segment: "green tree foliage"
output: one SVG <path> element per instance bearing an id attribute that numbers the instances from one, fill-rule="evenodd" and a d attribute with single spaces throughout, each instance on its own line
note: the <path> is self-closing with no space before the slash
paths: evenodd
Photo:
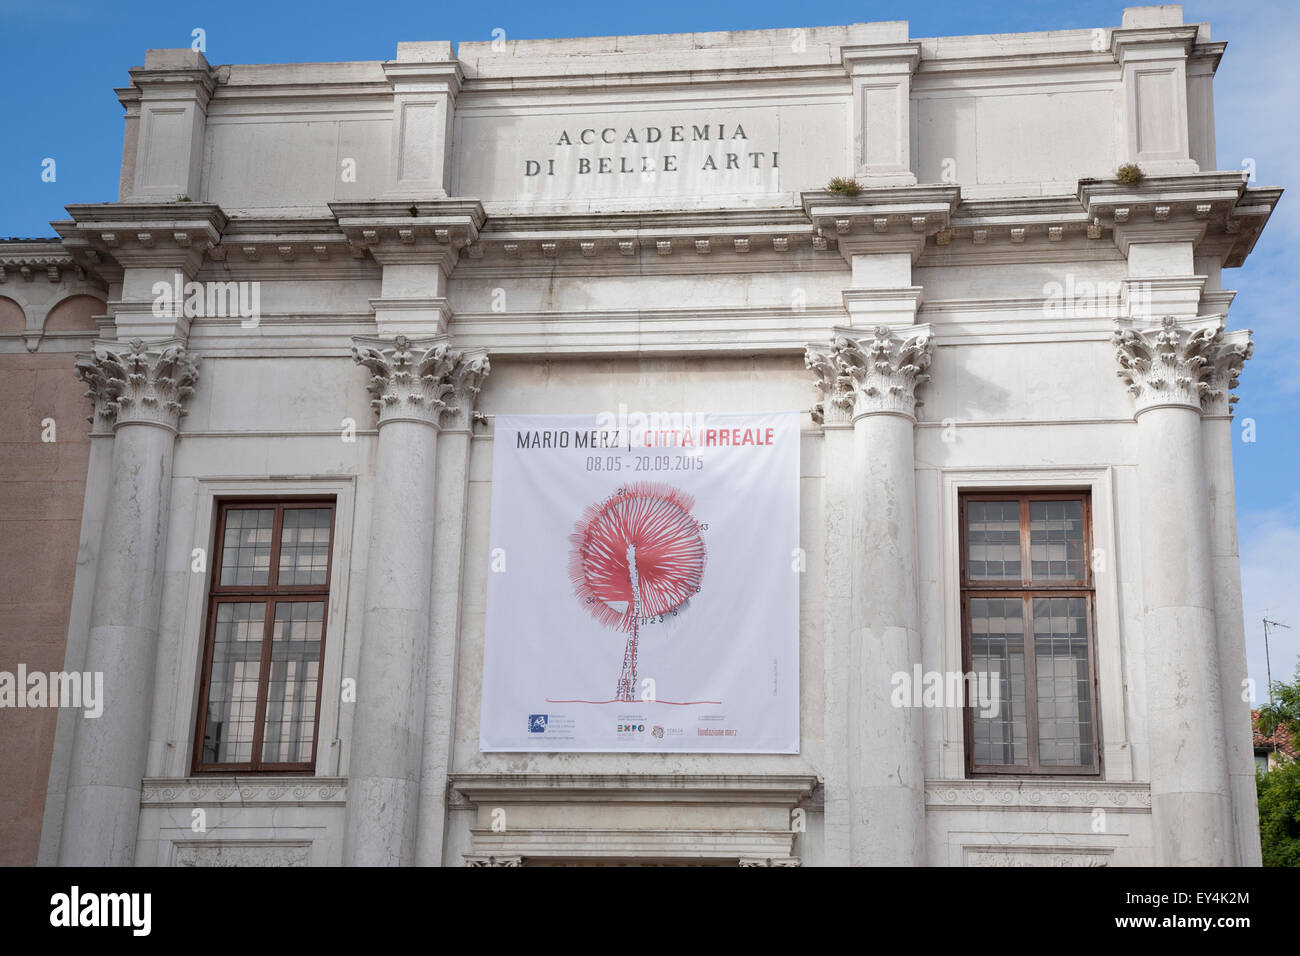
<path id="1" fill-rule="evenodd" d="M 1300 760 L 1284 760 L 1269 771 L 1257 773 L 1257 792 L 1263 861 L 1265 866 L 1300 867 Z M 1270 736 L 1280 729 L 1285 732 L 1293 747 L 1300 742 L 1300 664 L 1293 683 L 1273 682 L 1273 704 L 1261 708 L 1257 727 L 1263 733 Z"/>
<path id="2" fill-rule="evenodd" d="M 1300 761 L 1287 761 L 1267 772 L 1257 772 L 1257 790 L 1263 863 L 1266 866 L 1300 867 Z"/>
<path id="3" fill-rule="evenodd" d="M 1272 685 L 1272 693 L 1273 703 L 1261 707 L 1258 728 L 1265 736 L 1272 736 L 1280 726 L 1294 744 L 1300 742 L 1300 664 L 1298 664 L 1293 684 L 1275 680 Z"/>

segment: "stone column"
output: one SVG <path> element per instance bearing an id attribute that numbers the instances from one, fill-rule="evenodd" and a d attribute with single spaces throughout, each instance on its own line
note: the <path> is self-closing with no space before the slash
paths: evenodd
<path id="1" fill-rule="evenodd" d="M 464 559 L 464 543 L 474 407 L 479 389 L 490 368 L 486 355 L 461 361 L 449 379 L 455 390 L 455 408 L 446 410 L 439 439 L 436 487 L 436 526 L 432 589 L 433 615 L 429 634 L 427 690 L 425 696 L 424 746 L 421 770 L 415 863 L 421 866 L 439 866 L 443 863 L 448 775 L 452 753 L 456 698 L 456 669 Z"/>
<path id="2" fill-rule="evenodd" d="M 1157 866 L 1231 865 L 1235 858 L 1216 619 L 1201 418 L 1203 397 L 1211 387 L 1212 364 L 1222 344 L 1222 321 L 1219 317 L 1195 319 L 1182 326 L 1170 315 L 1155 328 L 1135 329 L 1122 324 L 1115 334 L 1119 372 L 1136 402 L 1143 618 L 1152 811 Z"/>
<path id="3" fill-rule="evenodd" d="M 1223 698 L 1224 730 L 1237 851 L 1236 866 L 1260 866 L 1261 860 L 1250 698 L 1246 691 L 1247 667 L 1232 462 L 1232 409 L 1238 398 L 1230 394 L 1253 351 L 1249 330 L 1226 332 L 1212 358 L 1207 389 L 1202 396 L 1202 425 L 1210 515 L 1209 520 L 1220 675 Z"/>
<path id="4" fill-rule="evenodd" d="M 196 361 L 178 340 L 147 344 L 137 339 L 127 344 L 97 341 L 92 354 L 77 356 L 77 375 L 88 384 L 98 412 L 113 420 L 112 475 L 94 590 L 84 670 L 103 673 L 104 705 L 100 718 L 79 718 L 75 731 L 59 856 L 59 865 L 128 866 L 133 864 L 152 704 L 164 554 L 166 545 L 173 449 L 185 403 L 198 381 Z"/>
<path id="5" fill-rule="evenodd" d="M 897 333 L 879 326 L 868 340 L 837 334 L 829 351 L 809 350 L 808 362 L 819 374 L 826 405 L 848 413 L 853 425 L 849 558 L 850 577 L 847 695 L 849 758 L 850 861 L 852 865 L 925 865 L 924 756 L 923 718 L 919 708 L 893 706 L 893 674 L 910 674 L 921 659 L 917 590 L 914 431 L 917 388 L 925 382 L 932 349 L 928 325 Z"/>
<path id="6" fill-rule="evenodd" d="M 441 415 L 454 406 L 455 382 L 465 357 L 441 339 L 410 340 L 400 335 L 393 340 L 354 338 L 354 358 L 373 373 L 368 387 L 380 420 L 355 717 L 350 752 L 347 820 L 343 856 L 348 865 L 401 865 L 413 862 L 425 709 L 426 659 L 430 620 L 435 514 L 435 456 Z"/>

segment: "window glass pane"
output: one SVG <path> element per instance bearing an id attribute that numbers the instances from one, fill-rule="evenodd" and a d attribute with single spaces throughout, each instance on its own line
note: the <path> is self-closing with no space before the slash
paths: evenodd
<path id="1" fill-rule="evenodd" d="M 1092 734 L 1093 701 L 1091 695 L 1088 630 L 1085 600 L 1080 597 L 1034 598 L 1033 603 L 1039 748 L 1039 760 L 1043 766 L 1091 766 L 1094 761 L 1094 742 Z"/>
<path id="2" fill-rule="evenodd" d="M 203 763 L 247 762 L 251 761 L 266 607 L 263 603 L 222 603 L 217 606 L 203 750 Z"/>
<path id="3" fill-rule="evenodd" d="M 324 602 L 320 601 L 277 602 L 274 614 L 266 721 L 262 758 L 266 763 L 307 763 L 313 760 L 313 744 L 323 628 Z"/>
<path id="4" fill-rule="evenodd" d="M 1030 512 L 1031 566 L 1033 580 L 1083 580 L 1085 576 L 1084 534 L 1082 504 L 1081 499 L 1057 501 L 1031 501 L 1029 505 Z"/>
<path id="5" fill-rule="evenodd" d="M 967 557 L 968 575 L 971 580 L 1021 580 L 1019 501 L 988 501 L 972 500 L 967 503 Z"/>
<path id="6" fill-rule="evenodd" d="M 293 508 L 285 510 L 282 523 L 281 546 L 277 582 L 281 585 L 325 585 L 327 581 L 331 510 L 326 508 L 312 509 Z"/>
<path id="7" fill-rule="evenodd" d="M 221 585 L 226 586 L 268 586 L 274 515 L 274 509 L 233 509 L 226 512 L 226 524 L 222 543 Z"/>
<path id="8" fill-rule="evenodd" d="M 971 646 L 971 667 L 980 682 L 986 681 L 990 691 L 996 690 L 996 707 L 991 700 L 973 710 L 973 754 L 975 763 L 985 765 L 1028 765 L 1023 609 L 1025 603 L 1019 598 L 971 598 L 969 602 Z"/>

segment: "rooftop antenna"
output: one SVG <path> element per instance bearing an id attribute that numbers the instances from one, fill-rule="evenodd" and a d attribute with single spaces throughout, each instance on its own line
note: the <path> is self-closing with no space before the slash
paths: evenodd
<path id="1" fill-rule="evenodd" d="M 1266 676 L 1268 684 L 1269 706 L 1273 707 L 1273 698 L 1268 639 L 1270 626 L 1291 629 L 1289 625 L 1263 617 L 1266 658 Z M 1278 751 L 1277 730 L 1275 726 L 1272 736 L 1274 753 Z"/>

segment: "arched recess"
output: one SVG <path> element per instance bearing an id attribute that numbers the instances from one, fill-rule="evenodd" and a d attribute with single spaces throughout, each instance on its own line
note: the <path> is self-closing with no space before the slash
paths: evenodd
<path id="1" fill-rule="evenodd" d="M 43 331 L 46 334 L 58 332 L 98 333 L 98 327 L 93 317 L 105 313 L 107 306 L 105 301 L 86 294 L 74 294 L 57 303 L 48 313 Z"/>
<path id="2" fill-rule="evenodd" d="M 0 294 L 0 334 L 20 334 L 26 330 L 26 316 L 23 308 L 16 300 Z"/>

